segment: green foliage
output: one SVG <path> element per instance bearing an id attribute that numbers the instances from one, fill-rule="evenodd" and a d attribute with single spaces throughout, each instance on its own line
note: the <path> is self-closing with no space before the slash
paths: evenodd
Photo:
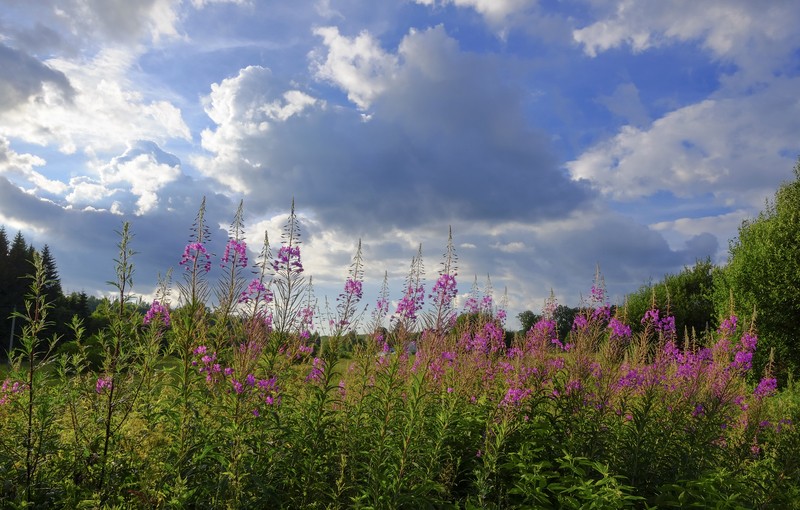
<path id="1" fill-rule="evenodd" d="M 526 310 L 517 315 L 517 317 L 520 322 L 521 326 L 521 333 L 525 333 L 531 329 L 534 325 L 541 317 L 529 310 Z"/>
<path id="2" fill-rule="evenodd" d="M 489 310 L 461 315 L 454 328 L 383 334 L 394 350 L 384 350 L 384 340 L 340 329 L 316 346 L 317 333 L 270 330 L 267 292 L 247 303 L 228 301 L 221 310 L 199 299 L 211 288 L 230 298 L 246 283 L 238 272 L 226 272 L 215 286 L 208 286 L 203 265 L 187 263 L 176 310 L 169 310 L 170 278 L 162 279 L 147 315 L 131 297 L 133 270 L 130 230 L 124 224 L 116 262 L 115 299 L 102 301 L 93 311 L 88 298 L 75 297 L 81 308 L 103 322 L 93 335 L 78 317 L 69 324 L 70 341 L 54 353 L 55 339 L 44 335 L 53 308 L 47 299 L 47 270 L 37 253 L 25 313 L 17 316 L 23 328 L 11 368 L 0 371 L 0 508 L 652 508 L 798 508 L 800 489 L 800 392 L 791 384 L 774 397 L 755 394 L 738 359 L 752 351 L 742 342 L 743 328 L 709 333 L 707 349 L 694 345 L 683 351 L 651 329 L 634 336 L 612 336 L 605 308 L 580 310 L 587 323 L 569 333 L 570 349 L 554 346 L 550 329 L 535 328 L 508 345 L 498 318 Z M 571 327 L 576 310 L 561 306 L 553 316 L 560 326 Z M 401 348 L 412 337 L 417 345 L 415 353 Z M 195 258 L 203 254 L 192 238 Z"/>
<path id="3" fill-rule="evenodd" d="M 756 323 L 762 348 L 755 360 L 757 370 L 763 370 L 768 363 L 770 351 L 774 349 L 774 372 L 784 383 L 791 373 L 797 375 L 800 371 L 800 284 L 800 188 L 800 160 L 794 168 L 795 180 L 782 184 L 764 210 L 754 219 L 745 220 L 739 228 L 738 237 L 730 242 L 728 263 L 715 280 L 715 303 L 718 313 L 727 313 L 733 300 L 734 311 L 742 317 L 750 317 L 755 310 Z"/>
<path id="4" fill-rule="evenodd" d="M 709 258 L 696 261 L 693 267 L 685 267 L 680 273 L 667 275 L 660 282 L 643 286 L 636 292 L 626 296 L 626 314 L 635 331 L 642 331 L 641 321 L 647 311 L 655 306 L 662 312 L 662 316 L 668 313 L 675 317 L 676 332 L 681 339 L 686 333 L 691 337 L 701 338 L 704 333 L 716 329 L 717 323 L 713 298 L 715 267 Z M 729 310 L 725 309 L 723 316 L 727 317 Z"/>

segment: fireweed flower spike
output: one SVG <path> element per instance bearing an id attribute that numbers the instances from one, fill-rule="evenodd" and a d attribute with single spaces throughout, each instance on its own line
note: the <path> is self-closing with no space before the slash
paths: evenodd
<path id="1" fill-rule="evenodd" d="M 9 379 L 5 379 L 0 387 L 0 405 L 3 405 L 11 401 L 12 398 L 16 395 L 28 388 L 24 383 L 17 381 L 13 381 Z"/>
<path id="2" fill-rule="evenodd" d="M 180 264 L 188 270 L 192 270 L 195 265 L 207 273 L 211 270 L 211 258 L 203 244 L 198 242 L 193 242 L 186 245 Z"/>
<path id="3" fill-rule="evenodd" d="M 395 312 L 395 320 L 407 331 L 412 331 L 416 323 L 419 311 L 422 309 L 425 297 L 423 280 L 424 276 L 424 269 L 422 261 L 422 246 L 420 243 L 417 255 L 412 258 L 411 266 L 406 281 L 404 294 L 399 303 Z"/>
<path id="4" fill-rule="evenodd" d="M 95 391 L 99 394 L 105 391 L 110 391 L 112 387 L 113 383 L 112 379 L 109 377 L 101 377 L 96 380 Z"/>
<path id="5" fill-rule="evenodd" d="M 754 391 L 754 395 L 757 400 L 761 400 L 776 393 L 777 389 L 777 382 L 776 378 L 770 377 L 764 377 L 759 383 Z"/>
<path id="6" fill-rule="evenodd" d="M 427 325 L 431 327 L 436 331 L 442 332 L 454 325 L 456 316 L 453 304 L 457 294 L 457 285 L 456 281 L 457 271 L 457 258 L 452 237 L 452 229 L 450 229 L 447 246 L 439 272 L 439 275 L 428 297 L 432 301 L 433 308 L 427 319 Z"/>
<path id="7" fill-rule="evenodd" d="M 149 325 L 154 319 L 156 320 L 160 319 L 166 328 L 170 326 L 170 316 L 168 308 L 157 300 L 154 300 L 150 308 L 147 312 L 144 318 L 144 324 Z"/>
<path id="8" fill-rule="evenodd" d="M 290 214 L 282 232 L 282 244 L 277 255 L 272 264 L 274 275 L 273 283 L 270 287 L 274 293 L 273 307 L 274 311 L 273 317 L 275 329 L 281 336 L 299 330 L 299 311 L 305 306 L 303 297 L 309 285 L 303 274 L 304 269 L 300 260 L 300 228 L 293 200 Z"/>
<path id="9" fill-rule="evenodd" d="M 234 239 L 229 239 L 229 240 L 226 246 L 224 254 L 221 260 L 221 265 L 223 268 L 227 264 L 233 262 L 234 265 L 246 268 L 248 264 L 248 259 L 246 249 L 246 242 Z"/>
<path id="10" fill-rule="evenodd" d="M 363 273 L 362 250 L 361 240 L 359 240 L 356 251 L 349 269 L 343 292 L 337 297 L 336 318 L 330 320 L 332 328 L 332 333 L 334 337 L 339 337 L 348 330 L 354 330 L 360 317 L 357 311 L 357 306 L 363 296 Z"/>

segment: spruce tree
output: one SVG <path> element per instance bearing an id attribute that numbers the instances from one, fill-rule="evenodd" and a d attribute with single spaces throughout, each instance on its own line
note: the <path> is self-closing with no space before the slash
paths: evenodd
<path id="1" fill-rule="evenodd" d="M 9 243 L 4 226 L 0 226 L 0 325 L 10 313 L 9 306 L 10 300 L 8 274 L 8 261 Z"/>
<path id="2" fill-rule="evenodd" d="M 45 272 L 46 281 L 44 288 L 45 295 L 48 302 L 53 303 L 60 301 L 63 295 L 60 279 L 57 269 L 56 264 L 48 245 L 45 244 L 41 253 L 42 262 Z"/>

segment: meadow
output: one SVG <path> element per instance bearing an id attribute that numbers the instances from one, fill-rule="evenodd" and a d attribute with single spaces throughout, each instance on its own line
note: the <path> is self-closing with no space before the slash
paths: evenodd
<path id="1" fill-rule="evenodd" d="M 325 312 L 314 306 L 302 263 L 299 225 L 292 209 L 275 255 L 267 237 L 257 261 L 248 261 L 241 206 L 232 222 L 225 252 L 218 259 L 209 255 L 207 222 L 201 207 L 180 263 L 175 286 L 166 277 L 145 315 L 132 304 L 134 254 L 129 224 L 120 230 L 114 298 L 103 305 L 108 327 L 87 338 L 79 321 L 71 324 L 75 339 L 58 347 L 46 334 L 49 305 L 44 298 L 45 271 L 36 257 L 20 346 L 0 374 L 0 507 L 5 508 L 713 508 L 800 508 L 800 393 L 791 381 L 780 390 L 770 370 L 753 374 L 752 359 L 759 346 L 755 322 L 732 313 L 721 319 L 719 329 L 697 337 L 677 334 L 673 319 L 654 306 L 634 334 L 623 307 L 610 307 L 599 274 L 567 338 L 558 338 L 549 299 L 541 318 L 526 334 L 509 335 L 505 330 L 506 313 L 490 294 L 473 291 L 463 307 L 456 309 L 457 267 L 451 237 L 432 286 L 425 290 L 421 256 L 414 257 L 396 310 L 390 310 L 386 283 L 368 316 L 363 316 L 363 267 L 360 244 L 336 302 Z M 211 264 L 222 266 L 222 277 L 209 282 Z"/>

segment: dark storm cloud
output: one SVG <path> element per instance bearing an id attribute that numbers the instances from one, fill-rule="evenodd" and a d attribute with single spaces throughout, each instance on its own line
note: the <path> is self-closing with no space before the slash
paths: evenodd
<path id="1" fill-rule="evenodd" d="M 26 102 L 33 96 L 41 94 L 45 83 L 49 83 L 58 88 L 68 100 L 74 93 L 67 77 L 62 73 L 52 69 L 35 58 L 23 52 L 0 43 L 0 111 L 6 111 Z"/>
<path id="2" fill-rule="evenodd" d="M 117 215 L 106 210 L 68 209 L 24 192 L 4 178 L 0 176 L 0 216 L 23 225 L 25 238 L 39 249 L 47 242 L 56 258 L 65 288 L 69 290 L 111 289 L 104 283 L 114 278 L 114 259 L 118 257 L 117 244 L 120 237 L 114 233 L 120 231 L 124 221 L 130 222 L 130 230 L 133 235 L 131 246 L 137 253 L 134 257 L 136 291 L 150 293 L 159 273 L 164 274 L 171 266 L 179 276 L 178 265 L 184 246 L 189 239 L 194 221 L 206 188 L 186 176 L 161 190 L 162 205 L 145 216 Z M 232 220 L 236 206 L 228 198 L 218 194 L 209 193 L 206 198 L 206 221 L 211 234 L 210 251 L 221 254 L 228 234 L 219 224 L 226 225 Z"/>

